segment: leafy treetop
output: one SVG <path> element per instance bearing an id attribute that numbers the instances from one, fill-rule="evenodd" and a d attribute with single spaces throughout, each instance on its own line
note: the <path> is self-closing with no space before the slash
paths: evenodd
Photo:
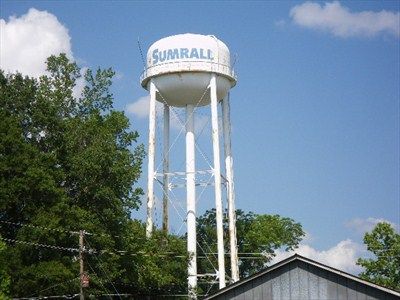
<path id="1" fill-rule="evenodd" d="M 377 224 L 371 232 L 367 232 L 364 237 L 364 242 L 367 247 L 368 251 L 372 252 L 374 258 L 363 259 L 365 258 L 359 258 L 357 264 L 363 267 L 364 271 L 360 273 L 360 277 L 378 284 L 400 291 L 400 235 L 390 223 L 382 222 Z"/>

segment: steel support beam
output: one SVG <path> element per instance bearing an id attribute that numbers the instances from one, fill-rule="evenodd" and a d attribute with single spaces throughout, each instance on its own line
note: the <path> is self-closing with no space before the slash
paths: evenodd
<path id="1" fill-rule="evenodd" d="M 229 92 L 222 101 L 223 128 L 224 142 L 225 166 L 226 171 L 227 187 L 228 208 L 229 230 L 230 247 L 231 277 L 233 282 L 239 281 L 238 255 L 237 244 L 236 224 L 235 201 L 234 185 L 233 160 L 231 146 L 231 134 L 230 111 L 230 107 Z"/>
<path id="2" fill-rule="evenodd" d="M 169 195 L 169 150 L 170 143 L 169 139 L 170 129 L 170 115 L 169 106 L 166 104 L 164 104 L 164 115 L 163 119 L 164 123 L 163 134 L 163 220 L 162 227 L 164 231 L 168 233 L 169 229 L 169 211 L 168 207 Z"/>
<path id="3" fill-rule="evenodd" d="M 146 232 L 146 237 L 149 238 L 151 237 L 153 229 L 153 218 L 154 196 L 154 182 L 155 148 L 155 138 L 156 134 L 155 130 L 156 116 L 156 95 L 157 91 L 155 85 L 151 79 L 150 84 L 150 92 L 149 115 L 149 137 L 148 160 L 148 182 L 147 189 L 148 187 L 147 198 L 147 209 Z"/>
<path id="4" fill-rule="evenodd" d="M 215 196 L 216 219 L 217 231 L 217 241 L 218 263 L 219 289 L 224 288 L 226 284 L 225 279 L 225 268 L 224 253 L 223 230 L 223 215 L 222 206 L 221 183 L 220 153 L 219 139 L 218 118 L 218 103 L 217 94 L 216 75 L 212 73 L 210 82 L 210 86 L 212 130 L 213 153 L 214 163 Z"/>
<path id="5" fill-rule="evenodd" d="M 195 145 L 194 122 L 194 105 L 187 105 L 186 108 L 186 174 L 187 206 L 187 249 L 189 257 L 188 270 L 188 283 L 189 299 L 196 299 L 197 279 L 197 273 L 196 232 L 196 202 L 195 179 Z"/>

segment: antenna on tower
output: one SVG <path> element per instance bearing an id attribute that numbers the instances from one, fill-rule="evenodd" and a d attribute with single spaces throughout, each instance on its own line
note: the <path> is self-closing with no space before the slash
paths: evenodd
<path id="1" fill-rule="evenodd" d="M 140 42 L 140 38 L 138 35 L 137 39 L 137 43 L 139 51 L 140 52 L 141 58 L 143 65 L 144 69 L 146 69 L 146 65 L 143 54 Z"/>
<path id="2" fill-rule="evenodd" d="M 237 61 L 238 61 L 238 55 L 236 52 L 233 56 L 233 60 L 232 67 L 233 70 L 235 66 Z"/>

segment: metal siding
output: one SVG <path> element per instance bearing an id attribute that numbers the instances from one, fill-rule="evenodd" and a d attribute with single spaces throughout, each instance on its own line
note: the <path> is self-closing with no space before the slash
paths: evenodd
<path id="1" fill-rule="evenodd" d="M 281 288 L 280 275 L 279 273 L 278 275 L 272 278 L 272 298 L 270 299 L 281 299 Z M 280 273 L 279 270 L 277 271 Z"/>
<path id="2" fill-rule="evenodd" d="M 367 300 L 366 297 L 366 286 L 361 284 L 357 284 L 357 300 Z"/>
<path id="3" fill-rule="evenodd" d="M 224 300 L 224 299 L 235 300 L 303 300 L 307 299 L 324 300 L 390 300 L 399 299 L 399 297 L 392 295 L 378 289 L 353 280 L 306 263 L 302 261 L 295 261 L 290 263 L 245 283 L 225 292 L 213 299 Z"/>
<path id="4" fill-rule="evenodd" d="M 378 300 L 378 299 L 372 296 L 367 295 L 367 300 Z"/>
<path id="5" fill-rule="evenodd" d="M 282 269 L 282 273 L 283 272 L 280 276 L 280 289 L 281 293 L 280 295 L 280 299 L 291 299 L 290 296 L 291 292 L 290 287 L 290 270 L 289 265 L 285 265 Z"/>
<path id="6" fill-rule="evenodd" d="M 268 278 L 258 277 L 260 278 L 256 278 L 253 283 L 253 299 L 256 300 L 263 300 L 263 288 L 267 283 L 269 281 L 264 282 L 264 280 L 268 280 Z"/>
<path id="7" fill-rule="evenodd" d="M 246 287 L 247 287 L 246 292 L 245 290 L 243 294 L 244 296 L 244 300 L 254 300 L 254 289 L 252 283 L 253 282 L 249 282 Z"/>
<path id="8" fill-rule="evenodd" d="M 327 286 L 328 298 L 331 299 L 338 299 L 338 287 L 337 280 L 338 282 L 338 277 L 337 275 L 333 273 L 327 272 Z"/>
<path id="9" fill-rule="evenodd" d="M 328 282 L 326 278 L 326 270 L 316 270 L 318 275 L 319 272 L 318 281 L 318 295 L 319 299 L 329 299 L 328 291 L 327 286 L 328 286 Z"/>
<path id="10" fill-rule="evenodd" d="M 337 299 L 340 300 L 346 300 L 348 299 L 347 294 L 347 278 L 342 277 L 338 276 L 337 291 Z"/>
<path id="11" fill-rule="evenodd" d="M 246 292 L 247 291 L 246 286 L 248 283 L 247 284 L 239 286 L 239 287 L 235 289 L 235 295 L 234 299 L 237 300 L 246 300 L 245 296 Z"/>
<path id="12" fill-rule="evenodd" d="M 300 287 L 299 270 L 298 263 L 296 262 L 292 264 L 289 272 L 290 278 L 290 283 L 291 299 L 301 299 L 300 294 Z"/>
<path id="13" fill-rule="evenodd" d="M 317 275 L 310 271 L 310 269 L 313 267 L 309 265 L 308 264 L 308 268 L 309 286 L 309 298 L 312 299 L 318 300 L 320 299 L 319 294 L 319 279 Z"/>
<path id="14" fill-rule="evenodd" d="M 386 300 L 399 300 L 400 298 L 400 297 L 395 297 L 397 296 L 387 294 L 386 296 Z"/>
<path id="15" fill-rule="evenodd" d="M 234 300 L 243 300 L 243 298 L 241 296 L 241 286 L 239 286 L 239 287 L 235 289 L 231 299 Z"/>
<path id="16" fill-rule="evenodd" d="M 272 278 L 273 278 L 272 274 L 268 274 L 268 280 L 263 283 L 262 287 L 262 291 L 263 299 L 273 299 L 272 286 Z"/>
<path id="17" fill-rule="evenodd" d="M 378 297 L 378 293 L 372 289 L 371 289 L 367 295 L 367 300 L 382 300 L 385 298 L 379 299 Z"/>
<path id="18" fill-rule="evenodd" d="M 400 297 L 397 297 L 393 295 L 388 294 L 376 289 L 370 288 L 372 287 L 367 287 L 367 289 L 366 293 L 368 297 L 367 300 L 391 300 L 400 299 Z"/>
<path id="19" fill-rule="evenodd" d="M 222 298 L 216 298 L 219 300 L 229 300 L 234 299 L 234 294 L 235 290 L 231 290 L 226 293 L 219 296 Z M 224 296 L 225 294 L 225 297 L 223 298 L 220 296 Z"/>
<path id="20" fill-rule="evenodd" d="M 352 280 L 348 280 L 348 286 L 347 284 L 348 294 L 348 299 L 357 299 L 357 284 L 356 282 Z"/>
<path id="21" fill-rule="evenodd" d="M 310 299 L 309 290 L 310 290 L 309 281 L 309 274 L 307 270 L 307 265 L 301 262 L 298 262 L 299 283 L 299 291 L 300 289 L 299 299 L 306 300 L 306 299 Z"/>

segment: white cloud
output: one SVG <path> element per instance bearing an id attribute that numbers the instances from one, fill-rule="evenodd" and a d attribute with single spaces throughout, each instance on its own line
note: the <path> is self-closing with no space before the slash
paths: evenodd
<path id="1" fill-rule="evenodd" d="M 28 13 L 19 17 L 10 17 L 8 21 L 0 18 L 0 67 L 7 72 L 13 72 L 18 71 L 26 75 L 37 77 L 44 74 L 46 69 L 45 61 L 51 55 L 57 55 L 62 52 L 66 53 L 69 58 L 73 57 L 71 49 L 70 37 L 67 28 L 58 21 L 57 17 L 50 13 L 31 8 Z"/>
<path id="2" fill-rule="evenodd" d="M 376 225 L 377 224 L 381 222 L 385 222 L 391 224 L 394 228 L 398 227 L 393 223 L 385 219 L 369 217 L 368 219 L 355 218 L 345 223 L 346 227 L 350 228 L 354 230 L 359 233 L 363 234 L 367 232 L 370 232 Z"/>
<path id="3" fill-rule="evenodd" d="M 365 248 L 361 245 L 354 242 L 349 239 L 341 241 L 333 247 L 327 250 L 319 251 L 310 246 L 306 244 L 301 244 L 298 249 L 294 251 L 288 252 L 281 250 L 276 251 L 276 255 L 272 261 L 271 264 L 278 262 L 296 253 L 303 256 L 324 264 L 350 273 L 357 274 L 361 271 L 361 267 L 356 265 L 356 260 L 365 252 Z"/>
<path id="4" fill-rule="evenodd" d="M 80 73 L 81 77 L 77 78 L 73 90 L 73 97 L 77 99 L 79 99 L 82 95 L 83 90 L 86 85 L 86 81 L 84 77 L 86 72 L 89 69 L 86 67 L 84 67 L 80 69 Z"/>
<path id="5" fill-rule="evenodd" d="M 375 36 L 379 34 L 388 33 L 400 37 L 400 13 L 383 10 L 379 12 L 368 11 L 354 12 L 350 12 L 348 8 L 341 5 L 338 1 L 322 4 L 311 2 L 306 2 L 302 4 L 294 6 L 290 11 L 290 16 L 297 25 L 309 28 L 327 31 L 338 37 L 365 36 Z"/>
<path id="6" fill-rule="evenodd" d="M 150 96 L 143 96 L 145 97 L 141 97 L 136 101 L 127 105 L 125 110 L 129 113 L 133 114 L 135 116 L 140 119 L 147 118 L 149 114 L 149 106 Z M 156 110 L 160 110 L 161 108 L 161 104 L 157 103 L 156 104 Z"/>

